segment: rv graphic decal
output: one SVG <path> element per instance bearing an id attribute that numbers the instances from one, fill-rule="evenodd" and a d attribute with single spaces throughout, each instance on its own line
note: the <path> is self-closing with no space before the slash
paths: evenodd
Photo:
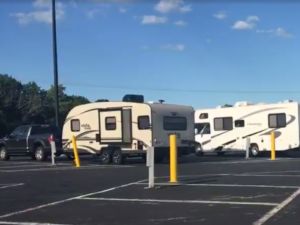
<path id="1" fill-rule="evenodd" d="M 91 130 L 91 128 L 89 124 L 83 124 L 80 126 L 86 130 Z"/>

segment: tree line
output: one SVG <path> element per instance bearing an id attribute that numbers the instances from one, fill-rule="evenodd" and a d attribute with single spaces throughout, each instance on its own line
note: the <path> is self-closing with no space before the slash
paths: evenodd
<path id="1" fill-rule="evenodd" d="M 53 85 L 47 90 L 41 88 L 34 82 L 23 83 L 12 77 L 6 74 L 0 74 L 0 138 L 9 133 L 18 126 L 29 124 L 55 124 L 55 110 L 54 106 L 55 98 Z M 67 115 L 72 108 L 78 105 L 89 103 L 89 100 L 83 96 L 71 95 L 66 94 L 66 87 L 62 85 L 59 85 L 59 99 L 60 109 L 59 113 L 60 125 L 61 128 Z"/>

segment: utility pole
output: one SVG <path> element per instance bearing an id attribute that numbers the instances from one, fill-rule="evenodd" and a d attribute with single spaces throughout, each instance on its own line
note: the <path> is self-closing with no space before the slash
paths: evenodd
<path id="1" fill-rule="evenodd" d="M 55 102 L 55 118 L 56 126 L 58 126 L 58 128 L 60 124 L 59 121 L 59 103 L 58 76 L 57 54 L 57 50 L 56 31 L 56 13 L 55 0 L 52 0 L 52 25 L 53 43 L 53 59 L 54 77 L 54 88 L 55 94 L 54 92 Z"/>

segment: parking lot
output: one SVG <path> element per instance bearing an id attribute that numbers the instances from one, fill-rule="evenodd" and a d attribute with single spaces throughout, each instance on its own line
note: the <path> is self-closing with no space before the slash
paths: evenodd
<path id="1" fill-rule="evenodd" d="M 252 224 L 256 225 L 299 224 L 300 218 L 297 214 L 300 209 L 300 158 L 281 158 L 271 162 L 268 158 L 246 159 L 239 157 L 229 156 L 223 157 L 211 156 L 199 157 L 192 157 L 182 158 L 178 167 L 179 181 L 176 185 L 169 183 L 169 163 L 156 164 L 155 171 L 155 189 L 147 189 L 148 175 L 146 166 L 142 161 L 133 160 L 125 165 L 117 166 L 109 165 L 105 166 L 93 159 L 82 160 L 82 168 L 74 168 L 74 162 L 66 160 L 58 160 L 57 165 L 53 166 L 51 162 L 39 163 L 25 159 L 18 159 L 7 162 L 0 162 L 0 224 L 19 224 L 23 225 L 62 224 L 110 225 L 171 224 Z"/>

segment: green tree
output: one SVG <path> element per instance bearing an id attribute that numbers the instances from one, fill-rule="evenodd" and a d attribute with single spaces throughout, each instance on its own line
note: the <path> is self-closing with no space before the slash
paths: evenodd
<path id="1" fill-rule="evenodd" d="M 55 124 L 55 104 L 54 86 L 52 86 L 47 90 L 42 89 L 34 82 L 23 84 L 16 79 L 6 74 L 0 74 L 0 136 L 10 133 L 14 128 L 22 124 L 42 123 Z M 89 103 L 89 100 L 82 96 L 70 95 L 70 96 L 66 94 L 66 87 L 59 85 L 59 97 L 60 109 L 59 116 L 61 125 L 63 125 L 65 119 L 70 110 L 74 107 L 78 105 Z"/>

